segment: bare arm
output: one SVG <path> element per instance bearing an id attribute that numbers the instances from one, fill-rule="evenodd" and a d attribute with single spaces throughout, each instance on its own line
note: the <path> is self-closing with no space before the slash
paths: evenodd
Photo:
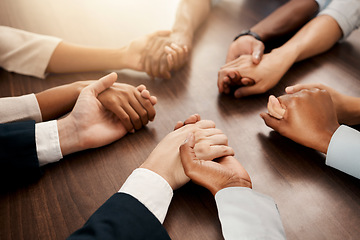
<path id="1" fill-rule="evenodd" d="M 88 85 L 88 83 L 82 82 L 76 82 L 69 84 L 49 89 L 39 93 L 35 94 L 39 105 L 42 116 L 43 121 L 47 121 L 53 119 L 55 119 L 71 111 L 82 89 Z"/>
<path id="2" fill-rule="evenodd" d="M 283 55 L 292 55 L 292 61 L 297 62 L 324 52 L 330 49 L 342 36 L 342 31 L 337 22 L 331 17 L 327 15 L 324 15 L 317 17 L 304 26 L 297 34 L 281 47 L 275 50 Z"/>
<path id="3" fill-rule="evenodd" d="M 175 22 L 172 29 L 173 33 L 179 33 L 188 36 L 192 42 L 192 39 L 194 34 L 197 29 L 206 18 L 210 12 L 211 8 L 210 0 L 196 0 L 198 1 L 190 0 L 182 0 L 179 4 L 177 11 Z"/>
<path id="4" fill-rule="evenodd" d="M 121 69 L 125 67 L 125 48 L 115 49 L 100 48 L 88 47 L 73 44 L 65 42 L 61 42 L 57 47 L 54 52 L 45 71 L 53 73 L 75 72 L 96 71 L 112 69 Z"/>
<path id="5" fill-rule="evenodd" d="M 264 19 L 251 28 L 251 31 L 257 34 L 261 38 L 262 42 L 250 35 L 244 35 L 238 38 L 230 45 L 226 59 L 226 63 L 233 61 L 242 55 L 248 54 L 253 56 L 252 60 L 254 64 L 259 64 L 264 52 L 264 42 L 271 40 L 275 40 L 279 37 L 292 33 L 301 27 L 315 15 L 319 7 L 315 0 L 293 0 L 288 2 L 276 10 Z"/>
<path id="6" fill-rule="evenodd" d="M 276 10 L 267 17 L 261 21 L 251 28 L 252 31 L 257 33 L 261 38 L 264 42 L 272 39 L 292 32 L 298 29 L 313 17 L 317 13 L 318 9 L 318 5 L 315 0 L 291 0 Z"/>
<path id="7" fill-rule="evenodd" d="M 182 0 L 179 4 L 171 34 L 167 36 L 160 36 L 149 42 L 146 53 L 145 62 L 145 70 L 148 75 L 152 77 L 160 77 L 170 79 L 172 70 L 178 70 L 186 63 L 188 54 L 192 47 L 192 43 L 194 34 L 197 29 L 209 14 L 211 7 L 210 0 Z"/>
<path id="8" fill-rule="evenodd" d="M 127 68 L 139 71 L 145 71 L 143 61 L 143 53 L 147 45 L 156 38 L 163 35 L 163 31 L 159 31 L 154 33 L 141 37 L 132 41 L 129 45 L 119 48 L 105 48 L 81 46 L 65 42 L 61 42 L 54 51 L 47 66 L 46 72 L 57 73 L 72 72 L 95 71 L 122 69 Z"/>

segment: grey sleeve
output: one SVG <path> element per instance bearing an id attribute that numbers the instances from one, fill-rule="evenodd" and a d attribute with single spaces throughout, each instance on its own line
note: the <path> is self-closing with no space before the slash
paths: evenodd
<path id="1" fill-rule="evenodd" d="M 360 26 L 360 0 L 333 0 L 324 10 L 319 13 L 319 15 L 327 15 L 335 19 L 341 29 L 343 33 L 343 39 L 345 39 L 349 36 L 351 32 Z"/>

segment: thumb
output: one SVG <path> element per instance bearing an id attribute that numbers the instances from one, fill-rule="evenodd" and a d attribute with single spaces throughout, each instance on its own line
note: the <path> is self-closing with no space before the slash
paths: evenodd
<path id="1" fill-rule="evenodd" d="M 161 30 L 154 33 L 156 34 L 154 35 L 166 37 L 170 35 L 171 33 L 171 31 L 169 30 Z"/>
<path id="2" fill-rule="evenodd" d="M 282 119 L 284 116 L 285 112 L 285 108 L 282 107 L 279 100 L 275 97 L 275 96 L 271 95 L 269 97 L 267 108 L 268 106 L 268 111 L 270 115 L 278 119 Z"/>
<path id="3" fill-rule="evenodd" d="M 108 88 L 112 86 L 117 79 L 117 74 L 114 72 L 111 73 L 101 78 L 92 84 L 87 87 L 87 88 L 93 92 L 96 97 L 102 92 Z"/>
<path id="4" fill-rule="evenodd" d="M 181 161 L 186 175 L 191 178 L 188 174 L 192 171 L 189 170 L 192 168 L 193 162 L 195 160 L 197 160 L 194 149 L 195 143 L 195 138 L 193 133 L 190 133 L 184 143 L 179 147 Z"/>
<path id="5" fill-rule="evenodd" d="M 241 83 L 246 86 L 254 85 L 255 83 L 256 82 L 252 79 L 247 77 L 243 77 L 242 79 L 241 77 Z"/>
<path id="6" fill-rule="evenodd" d="M 280 123 L 280 120 L 277 119 L 268 114 L 269 113 L 262 112 L 260 115 L 261 117 L 264 121 L 267 126 L 275 130 L 276 131 L 278 131 Z"/>
<path id="7" fill-rule="evenodd" d="M 255 83 L 255 85 L 250 86 L 246 86 L 238 88 L 234 93 L 235 98 L 239 98 L 244 97 L 251 95 L 253 95 L 263 93 L 263 89 L 258 86 L 260 85 Z"/>
<path id="8" fill-rule="evenodd" d="M 253 50 L 252 56 L 252 60 L 254 64 L 259 64 L 264 53 L 264 48 L 265 48 L 263 43 L 261 41 L 257 41 L 257 42 Z"/>

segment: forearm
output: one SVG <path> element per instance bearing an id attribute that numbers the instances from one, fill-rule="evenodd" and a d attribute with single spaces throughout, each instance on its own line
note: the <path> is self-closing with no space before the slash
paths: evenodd
<path id="1" fill-rule="evenodd" d="M 318 10 L 318 4 L 313 0 L 292 0 L 280 7 L 267 17 L 250 29 L 259 35 L 264 42 L 285 35 L 294 31 L 298 29 L 308 21 L 315 15 Z"/>
<path id="2" fill-rule="evenodd" d="M 335 20 L 331 16 L 323 15 L 315 18 L 304 26 L 298 33 L 282 46 L 276 50 L 285 55 L 291 55 L 294 63 L 319 54 L 324 52 L 331 48 L 342 36 L 342 32 L 339 26 Z"/>
<path id="3" fill-rule="evenodd" d="M 57 87 L 49 89 L 39 93 L 35 94 L 39 105 L 42 116 L 43 121 L 47 121 L 50 120 L 55 119 L 71 111 L 82 89 L 88 85 L 90 81 L 84 82 L 77 82 Z"/>
<path id="4" fill-rule="evenodd" d="M 180 33 L 185 34 L 192 39 L 194 34 L 197 29 L 206 18 L 210 12 L 211 6 L 210 0 L 182 0 L 179 4 L 177 11 L 176 16 L 175 22 L 172 29 L 174 33 Z"/>
<path id="5" fill-rule="evenodd" d="M 117 69 L 122 69 L 126 67 L 126 47 L 121 48 L 117 49 L 106 48 L 86 47 L 65 42 L 61 42 L 57 47 L 54 52 L 50 59 L 49 63 L 47 67 L 46 72 L 56 73 L 75 72 L 97 71 Z"/>

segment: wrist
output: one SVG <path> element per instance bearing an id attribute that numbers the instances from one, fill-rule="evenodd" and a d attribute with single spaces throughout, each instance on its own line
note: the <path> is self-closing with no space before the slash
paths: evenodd
<path id="1" fill-rule="evenodd" d="M 272 50 L 269 54 L 270 55 L 274 57 L 272 59 L 275 61 L 280 61 L 281 63 L 282 64 L 278 66 L 280 66 L 287 71 L 296 61 L 297 55 L 296 51 L 293 50 L 288 48 L 280 47 Z"/>
<path id="2" fill-rule="evenodd" d="M 173 29 L 171 34 L 171 38 L 174 42 L 182 47 L 182 45 L 186 45 L 190 50 L 192 44 L 193 36 L 193 32 L 191 31 L 186 30 L 182 30 L 178 29 L 178 30 Z"/>
<path id="3" fill-rule="evenodd" d="M 321 144 L 318 149 L 314 148 L 317 150 L 325 154 L 327 154 L 327 150 L 330 143 L 332 137 L 335 132 L 340 126 L 337 122 L 335 125 L 328 129 L 329 130 L 324 131 L 322 138 L 320 140 L 320 144 Z"/>
<path id="4" fill-rule="evenodd" d="M 66 117 L 57 121 L 58 132 L 60 145 L 60 148 L 63 156 L 79 151 L 83 150 L 80 145 L 79 139 L 77 134 L 76 133 L 77 131 L 75 123 L 70 115 Z"/>
<path id="5" fill-rule="evenodd" d="M 263 29 L 258 28 L 255 26 L 249 29 L 249 31 L 256 33 L 261 39 L 261 41 L 266 42 L 269 38 L 268 34 L 266 34 L 266 31 L 261 30 Z"/>
<path id="6" fill-rule="evenodd" d="M 115 63 L 114 69 L 118 69 L 119 70 L 121 69 L 132 68 L 128 60 L 132 57 L 131 55 L 129 46 L 124 46 L 114 51 L 114 56 L 113 63 Z"/>
<path id="7" fill-rule="evenodd" d="M 256 32 L 249 30 L 245 30 L 243 31 L 235 37 L 233 41 L 236 41 L 239 37 L 246 36 L 251 36 L 258 40 L 258 41 L 262 41 L 262 39 Z"/>
<path id="8" fill-rule="evenodd" d="M 213 187 L 209 187 L 209 190 L 213 195 L 214 196 L 220 191 L 227 188 L 238 187 L 247 188 L 252 189 L 252 182 L 241 178 L 234 178 L 229 180 L 231 181 L 229 182 L 224 186 Z"/>

